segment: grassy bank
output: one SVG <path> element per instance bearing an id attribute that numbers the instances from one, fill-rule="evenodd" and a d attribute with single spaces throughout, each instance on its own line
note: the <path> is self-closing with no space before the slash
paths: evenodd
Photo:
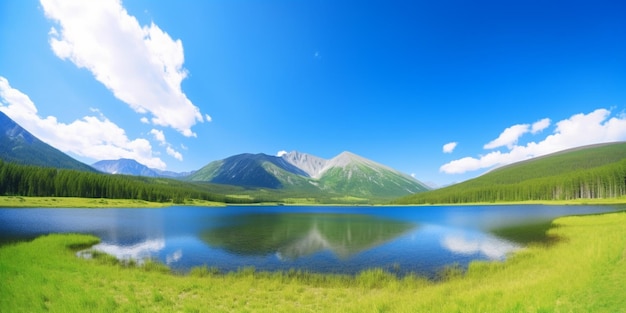
<path id="1" fill-rule="evenodd" d="M 151 208 L 164 207 L 176 205 L 199 206 L 225 206 L 225 203 L 191 199 L 186 199 L 184 203 L 160 202 L 150 202 L 142 200 L 126 199 L 114 199 L 66 197 L 33 197 L 11 196 L 0 196 L 0 208 L 113 208 Z M 450 205 L 454 206 L 471 205 L 510 205 L 519 204 L 526 205 L 531 204 L 554 205 L 609 205 L 626 204 L 626 197 L 618 198 L 596 199 L 589 199 L 541 201 L 501 202 L 467 203 L 408 205 L 409 206 L 445 206 Z M 356 206 L 365 204 L 348 204 L 344 203 L 334 204 L 322 204 L 316 203 L 310 199 L 293 199 L 280 204 L 290 205 L 315 206 Z M 280 203 L 271 203 L 240 204 L 239 205 L 250 206 L 255 205 L 264 206 L 268 205 L 273 206 Z M 378 206 L 399 206 L 397 205 L 375 205 Z M 238 204 L 229 204 L 236 207 Z"/>
<path id="2" fill-rule="evenodd" d="M 195 269 L 187 276 L 172 275 L 163 265 L 151 263 L 142 268 L 126 267 L 107 255 L 88 260 L 76 258 L 75 251 L 97 243 L 97 238 L 81 235 L 52 235 L 39 238 L 31 242 L 0 247 L 0 312 L 153 312 L 384 312 L 626 312 L 626 212 L 601 215 L 558 218 L 549 233 L 562 239 L 551 246 L 532 246 L 516 254 L 504 263 L 472 263 L 465 276 L 453 270 L 446 273 L 444 281 L 436 283 L 413 277 L 398 279 L 379 270 L 370 270 L 355 277 L 285 273 L 259 273 L 249 269 L 227 275 L 217 274 L 206 268 Z"/>
<path id="3" fill-rule="evenodd" d="M 390 206 L 465 206 L 488 205 L 617 205 L 626 204 L 626 197 L 616 197 L 614 198 L 579 199 L 563 200 L 537 200 L 515 201 L 503 201 L 481 202 L 453 203 L 442 203 L 420 204 L 390 204 Z"/>
<path id="4" fill-rule="evenodd" d="M 126 199 L 79 198 L 75 197 L 33 197 L 11 196 L 0 196 L 0 207 L 11 208 L 150 208 L 165 207 L 175 205 L 213 206 L 224 206 L 224 203 L 215 202 L 200 200 L 186 200 L 181 204 L 175 204 L 171 202 L 151 202 L 142 200 Z"/>

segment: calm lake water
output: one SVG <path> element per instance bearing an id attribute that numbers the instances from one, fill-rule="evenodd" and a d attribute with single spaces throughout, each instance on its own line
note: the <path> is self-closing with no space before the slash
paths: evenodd
<path id="1" fill-rule="evenodd" d="M 183 273 L 191 267 L 205 265 L 229 271 L 249 266 L 268 271 L 298 269 L 316 272 L 353 274 L 368 268 L 379 267 L 401 275 L 411 272 L 431 277 L 446 265 L 457 264 L 464 268 L 472 260 L 503 260 L 510 253 L 531 242 L 546 240 L 544 233 L 552 219 L 559 216 L 623 210 L 625 206 L 569 206 L 510 205 L 504 206 L 374 207 L 229 207 L 223 208 L 177 207 L 154 209 L 0 209 L 0 243 L 31 239 L 43 234 L 54 233 L 84 233 L 96 235 L 103 241 L 94 248 L 124 259 L 154 258 Z"/>

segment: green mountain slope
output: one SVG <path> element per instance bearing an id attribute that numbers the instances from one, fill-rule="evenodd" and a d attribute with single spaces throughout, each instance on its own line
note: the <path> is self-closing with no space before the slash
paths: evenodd
<path id="1" fill-rule="evenodd" d="M 0 160 L 22 164 L 78 170 L 85 171 L 96 172 L 96 170 L 89 166 L 74 159 L 62 152 L 38 139 L 20 126 L 2 112 L 0 110 Z"/>
<path id="2" fill-rule="evenodd" d="M 484 202 L 539 200 L 563 200 L 619 197 L 626 195 L 626 143 L 620 142 L 587 146 L 568 150 L 498 168 L 481 176 L 471 180 L 444 188 L 424 193 L 409 196 L 396 200 L 395 203 L 402 204 L 447 203 Z"/>
<path id="3" fill-rule="evenodd" d="M 262 188 L 279 189 L 296 184 L 302 184 L 306 181 L 304 178 L 307 174 L 283 159 L 278 157 L 261 154 L 240 154 L 221 160 L 212 162 L 189 176 L 185 179 L 192 181 L 201 181 L 253 188 Z"/>
<path id="4" fill-rule="evenodd" d="M 345 152 L 329 161 L 319 180 L 320 184 L 324 188 L 332 190 L 337 193 L 364 197 L 381 198 L 392 198 L 425 191 L 429 189 L 423 184 L 409 176 L 396 171 L 390 168 L 359 156 L 348 152 Z"/>

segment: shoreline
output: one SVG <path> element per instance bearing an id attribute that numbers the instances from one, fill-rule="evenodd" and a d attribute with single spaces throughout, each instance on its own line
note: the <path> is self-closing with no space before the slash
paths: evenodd
<path id="1" fill-rule="evenodd" d="M 341 203 L 333 204 L 293 203 L 283 203 L 279 202 L 261 203 L 238 204 L 215 202 L 200 200 L 187 200 L 183 203 L 161 202 L 151 202 L 142 200 L 128 199 L 88 198 L 66 197 L 35 197 L 13 196 L 0 196 L 0 208 L 159 208 L 175 206 L 225 207 L 229 206 L 233 207 L 244 206 L 283 206 L 302 207 L 325 206 L 358 207 L 427 207 L 450 206 L 476 206 L 499 205 L 570 205 L 574 206 L 581 205 L 626 205 L 626 198 L 596 199 L 556 200 L 536 200 L 504 202 L 447 203 L 437 204 L 352 204 Z"/>
<path id="2" fill-rule="evenodd" d="M 0 196 L 0 208 L 159 208 L 175 206 L 193 206 L 222 207 L 226 204 L 200 200 L 193 200 L 180 204 L 169 202 L 162 203 L 158 202 L 151 202 L 142 200 L 128 199 L 89 198 L 67 197 L 36 197 L 14 196 Z"/>

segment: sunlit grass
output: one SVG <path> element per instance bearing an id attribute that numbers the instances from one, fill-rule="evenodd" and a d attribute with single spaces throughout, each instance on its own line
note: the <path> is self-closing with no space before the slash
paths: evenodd
<path id="1" fill-rule="evenodd" d="M 314 198 L 283 198 L 282 201 L 286 204 L 310 204 L 312 205 L 319 204 L 318 200 Z"/>
<path id="2" fill-rule="evenodd" d="M 185 199 L 183 203 L 162 202 L 150 202 L 142 200 L 128 199 L 116 199 L 65 197 L 34 197 L 12 196 L 0 196 L 0 207 L 9 208 L 152 208 L 165 207 L 177 205 L 194 206 L 205 206 L 210 207 L 221 206 L 225 206 L 225 203 L 194 199 Z M 453 205 L 457 206 L 468 205 L 497 205 L 518 204 L 527 205 L 531 204 L 554 205 L 611 205 L 626 204 L 626 197 L 619 198 L 562 200 L 564 201 L 553 200 L 510 202 L 494 202 L 474 203 L 452 204 L 437 204 L 434 206 L 442 206 Z M 345 197 L 336 197 L 331 199 L 337 204 L 320 204 L 317 199 L 311 198 L 285 198 L 280 202 L 289 205 L 313 205 L 317 206 L 324 205 L 347 205 L 344 203 L 349 203 L 353 204 L 365 201 L 366 199 L 347 196 Z M 248 195 L 229 195 L 226 197 L 251 200 L 253 198 Z M 267 203 L 241 204 L 239 205 L 277 205 L 276 201 Z M 409 205 L 412 206 L 430 206 L 428 205 Z"/>
<path id="3" fill-rule="evenodd" d="M 166 203 L 150 202 L 142 200 L 120 199 L 103 199 L 68 197 L 33 197 L 11 196 L 0 196 L 0 207 L 22 208 L 23 207 L 52 207 L 75 208 L 130 208 L 159 207 L 163 207 L 173 205 L 170 203 Z"/>
<path id="4" fill-rule="evenodd" d="M 252 267 L 231 273 L 221 273 L 216 268 L 200 267 L 183 276 L 170 273 L 163 265 L 151 261 L 142 267 L 123 264 L 107 255 L 99 255 L 89 260 L 76 257 L 76 251 L 97 243 L 97 238 L 84 235 L 52 235 L 41 237 L 33 241 L 0 247 L 0 312 L 291 312 L 626 312 L 625 282 L 626 278 L 626 212 L 600 215 L 557 218 L 548 235 L 561 239 L 555 244 L 531 246 L 517 253 L 504 262 L 473 262 L 465 274 L 454 266 L 441 271 L 437 282 L 414 276 L 399 278 L 380 269 L 371 269 L 354 276 L 313 274 L 295 270 L 276 273 L 257 272 Z"/>
<path id="5" fill-rule="evenodd" d="M 217 202 L 204 200 L 196 199 L 185 199 L 183 204 L 175 204 L 175 205 L 196 206 L 208 206 L 212 207 L 219 206 L 226 206 L 226 204 L 221 202 Z"/>
<path id="6" fill-rule="evenodd" d="M 33 197 L 11 196 L 0 196 L 0 207 L 11 208 L 155 208 L 176 205 L 205 206 L 224 206 L 224 203 L 193 199 L 187 199 L 181 204 L 175 204 L 171 202 L 151 202 L 142 200 L 128 199 L 81 198 L 75 197 Z"/>
<path id="7" fill-rule="evenodd" d="M 254 199 L 251 195 L 243 194 L 227 194 L 226 197 L 236 199 L 241 199 L 250 200 Z"/>
<path id="8" fill-rule="evenodd" d="M 369 199 L 352 196 L 344 196 L 340 197 L 334 197 L 330 199 L 337 201 L 344 203 L 365 203 L 369 202 Z"/>

